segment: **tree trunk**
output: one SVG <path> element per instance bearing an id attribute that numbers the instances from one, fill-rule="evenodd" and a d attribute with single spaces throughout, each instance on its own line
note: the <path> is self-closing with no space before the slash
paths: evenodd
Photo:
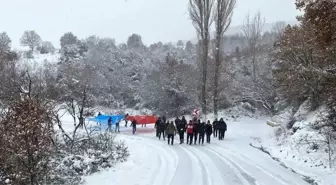
<path id="1" fill-rule="evenodd" d="M 253 81 L 256 82 L 256 60 L 255 62 L 256 59 L 254 46 L 255 48 L 254 44 L 252 47 L 251 45 L 251 51 L 252 61 L 253 75 Z"/>
<path id="2" fill-rule="evenodd" d="M 214 111 L 214 115 L 216 119 L 218 116 L 218 93 L 219 95 L 218 89 L 219 77 L 220 59 L 220 42 L 221 37 L 219 33 L 217 33 L 216 40 L 216 56 L 214 76 L 214 86 L 213 88 L 214 92 L 213 97 Z"/>
<path id="3" fill-rule="evenodd" d="M 205 37 L 203 39 L 203 44 L 202 42 L 203 48 L 203 52 L 202 71 L 202 80 L 201 97 L 201 104 L 202 112 L 204 116 L 204 119 L 206 119 L 207 110 L 206 95 L 206 91 L 207 69 L 208 51 L 208 35 L 206 30 Z"/>

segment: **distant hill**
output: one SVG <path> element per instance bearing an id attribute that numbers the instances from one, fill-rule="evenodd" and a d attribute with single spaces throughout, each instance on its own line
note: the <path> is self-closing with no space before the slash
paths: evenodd
<path id="1" fill-rule="evenodd" d="M 238 25 L 240 26 L 235 26 L 229 27 L 225 34 L 226 35 L 231 35 L 242 34 L 242 31 L 243 25 Z M 273 26 L 276 23 L 274 22 L 272 23 L 266 23 L 264 26 L 263 30 L 264 32 L 269 31 L 271 31 Z M 292 25 L 297 24 L 297 22 L 295 21 L 288 21 L 285 23 Z M 198 38 L 194 38 L 190 40 L 195 44 L 196 44 L 198 40 L 196 39 Z M 213 36 L 212 37 L 213 39 Z"/>

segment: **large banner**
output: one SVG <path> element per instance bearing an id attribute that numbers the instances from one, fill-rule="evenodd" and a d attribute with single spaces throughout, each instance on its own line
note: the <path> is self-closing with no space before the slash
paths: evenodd
<path id="1" fill-rule="evenodd" d="M 139 124 L 155 124 L 155 122 L 156 122 L 158 118 L 155 116 L 140 115 L 137 115 L 133 116 L 128 116 L 125 118 L 129 121 L 133 121 L 135 119 L 138 125 Z"/>
<path id="2" fill-rule="evenodd" d="M 125 116 L 123 115 L 100 115 L 92 118 L 88 118 L 88 120 L 93 121 L 94 121 L 103 125 L 107 125 L 108 124 L 108 120 L 111 116 L 112 122 L 112 124 L 116 124 L 119 120 L 119 122 L 124 119 Z"/>

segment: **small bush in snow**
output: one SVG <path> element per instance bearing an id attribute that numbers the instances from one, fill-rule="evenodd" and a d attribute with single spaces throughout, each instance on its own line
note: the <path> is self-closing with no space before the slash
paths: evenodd
<path id="1" fill-rule="evenodd" d="M 110 133 L 98 133 L 90 134 L 91 135 L 83 134 L 78 134 L 75 140 L 69 142 L 73 142 L 76 144 L 71 144 L 67 141 L 62 139 L 57 143 L 57 153 L 53 161 L 50 166 L 52 170 L 50 175 L 47 180 L 48 184 L 72 184 L 74 185 L 83 183 L 83 176 L 91 174 L 106 168 L 109 168 L 116 164 L 116 163 L 125 161 L 129 155 L 128 150 L 124 143 L 125 142 L 116 141 L 114 136 Z"/>

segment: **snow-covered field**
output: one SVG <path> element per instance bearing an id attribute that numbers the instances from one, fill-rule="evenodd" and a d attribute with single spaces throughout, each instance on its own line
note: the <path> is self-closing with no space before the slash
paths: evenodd
<path id="1" fill-rule="evenodd" d="M 266 139 L 272 134 L 273 129 L 265 124 L 265 120 L 244 117 L 235 121 L 230 118 L 228 122 L 228 131 L 224 141 L 220 141 L 216 138 L 212 138 L 212 144 L 194 145 L 178 144 L 178 138 L 176 137 L 174 146 L 169 145 L 164 141 L 160 141 L 155 136 L 153 125 L 147 125 L 146 129 L 138 125 L 138 132 L 135 136 L 131 134 L 130 128 L 122 128 L 122 132 L 116 137 L 125 141 L 129 148 L 131 155 L 127 162 L 118 164 L 115 168 L 95 174 L 86 178 L 86 185 L 108 185 L 112 184 L 139 185 L 151 184 L 174 185 L 200 184 L 209 185 L 225 184 L 240 185 L 290 185 L 294 184 L 299 185 L 308 185 L 300 176 L 283 167 L 277 162 L 272 159 L 266 154 L 249 146 L 250 142 Z"/>
<path id="2" fill-rule="evenodd" d="M 302 175 L 312 176 L 316 179 L 320 179 L 319 184 L 328 185 L 335 185 L 334 181 L 336 178 L 325 171 L 316 169 L 311 169 L 301 165 L 295 160 L 289 162 L 288 158 L 280 156 L 286 152 L 279 152 L 283 146 L 277 146 L 274 137 L 275 129 L 265 124 L 269 117 L 257 116 L 240 112 L 240 110 L 235 109 L 226 111 L 219 113 L 225 117 L 228 127 L 228 131 L 223 142 L 212 136 L 211 144 L 197 145 L 189 145 L 185 144 L 179 145 L 178 135 L 175 136 L 174 146 L 168 145 L 166 141 L 160 140 L 155 137 L 155 130 L 151 124 L 146 127 L 137 126 L 137 133 L 133 135 L 130 127 L 125 128 L 123 123 L 121 123 L 121 133 L 117 135 L 117 139 L 124 140 L 128 147 L 130 152 L 130 156 L 126 162 L 118 164 L 113 168 L 93 174 L 93 175 L 86 177 L 86 185 L 109 185 L 114 184 L 137 185 L 150 185 L 154 184 L 171 185 L 195 185 L 199 184 L 210 185 L 224 184 L 233 185 L 306 185 L 310 184 L 304 180 Z M 250 146 L 251 142 L 254 146 L 268 145 L 267 149 L 271 150 L 270 153 L 280 159 L 280 163 L 271 158 L 268 154 Z M 65 130 L 69 131 L 73 128 L 71 116 L 66 114 L 62 117 Z M 144 111 L 121 110 L 133 114 L 140 113 Z M 114 110 L 102 110 L 102 112 L 121 112 Z M 209 115 L 206 117 L 212 121 L 214 115 Z M 284 163 L 290 170 L 280 164 Z M 293 169 L 299 174 L 294 173 L 291 169 Z M 287 147 L 284 151 L 289 151 Z M 239 117 L 234 115 L 242 115 Z M 95 126 L 94 122 L 91 125 Z"/>

